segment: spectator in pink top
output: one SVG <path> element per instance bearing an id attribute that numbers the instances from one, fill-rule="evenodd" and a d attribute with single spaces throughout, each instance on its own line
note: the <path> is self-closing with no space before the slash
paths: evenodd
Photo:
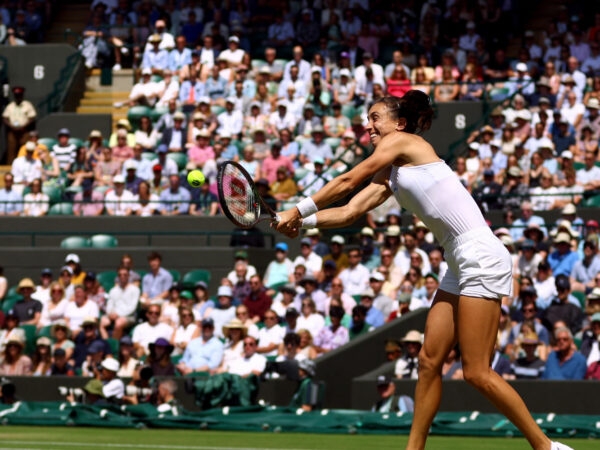
<path id="1" fill-rule="evenodd" d="M 127 131 L 122 129 L 117 131 L 117 144 L 112 147 L 112 153 L 113 159 L 121 164 L 126 160 L 134 157 L 133 149 L 127 143 Z"/>
<path id="2" fill-rule="evenodd" d="M 213 149 L 210 145 L 210 133 L 205 129 L 201 129 L 196 136 L 196 143 L 187 151 L 188 161 L 194 163 L 198 169 L 202 169 L 207 177 L 211 174 L 216 174 L 216 167 L 215 154 Z"/>
<path id="3" fill-rule="evenodd" d="M 103 213 L 104 205 L 104 197 L 102 193 L 93 190 L 93 181 L 90 179 L 85 179 L 82 183 L 82 191 L 76 194 L 75 194 L 73 202 L 73 212 L 75 216 L 97 216 Z"/>
<path id="4" fill-rule="evenodd" d="M 293 163 L 288 157 L 281 155 L 281 143 L 277 142 L 274 142 L 271 147 L 270 155 L 263 160 L 262 167 L 262 174 L 261 178 L 266 178 L 271 183 L 275 182 L 277 178 L 277 169 L 282 166 L 286 168 L 289 173 L 293 175 L 294 171 Z"/>

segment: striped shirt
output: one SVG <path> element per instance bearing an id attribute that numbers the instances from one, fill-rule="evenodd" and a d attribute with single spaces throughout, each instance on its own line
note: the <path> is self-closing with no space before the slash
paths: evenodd
<path id="1" fill-rule="evenodd" d="M 70 164 L 74 161 L 77 148 L 75 144 L 69 144 L 65 147 L 55 144 L 52 148 L 52 155 L 57 159 L 59 166 L 62 170 L 67 170 Z"/>

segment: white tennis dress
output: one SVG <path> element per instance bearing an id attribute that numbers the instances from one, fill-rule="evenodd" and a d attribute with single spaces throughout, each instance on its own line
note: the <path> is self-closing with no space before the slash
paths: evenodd
<path id="1" fill-rule="evenodd" d="M 441 161 L 417 166 L 391 166 L 390 187 L 400 205 L 418 216 L 428 227 L 445 250 L 444 255 L 448 265 L 448 271 L 441 281 L 440 289 L 458 295 L 488 298 L 499 298 L 511 294 L 512 284 L 512 265 L 510 255 L 501 242 L 493 233 L 485 221 L 476 203 L 449 167 Z"/>

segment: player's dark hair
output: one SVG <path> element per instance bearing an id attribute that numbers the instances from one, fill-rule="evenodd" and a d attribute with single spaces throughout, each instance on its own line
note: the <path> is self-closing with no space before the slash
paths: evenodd
<path id="1" fill-rule="evenodd" d="M 374 104 L 383 103 L 386 107 L 392 119 L 397 120 L 403 117 L 406 121 L 406 125 L 403 131 L 414 134 L 420 134 L 428 130 L 431 126 L 434 113 L 429 96 L 422 92 L 417 90 L 410 90 L 401 98 L 390 96 L 383 97 L 374 102 Z"/>

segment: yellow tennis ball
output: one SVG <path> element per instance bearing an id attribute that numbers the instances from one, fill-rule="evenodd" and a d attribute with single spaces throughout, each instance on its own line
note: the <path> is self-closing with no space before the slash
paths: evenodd
<path id="1" fill-rule="evenodd" d="M 198 170 L 192 170 L 192 171 L 188 173 L 187 178 L 189 185 L 195 188 L 201 187 L 205 182 L 205 176 L 202 171 Z"/>

